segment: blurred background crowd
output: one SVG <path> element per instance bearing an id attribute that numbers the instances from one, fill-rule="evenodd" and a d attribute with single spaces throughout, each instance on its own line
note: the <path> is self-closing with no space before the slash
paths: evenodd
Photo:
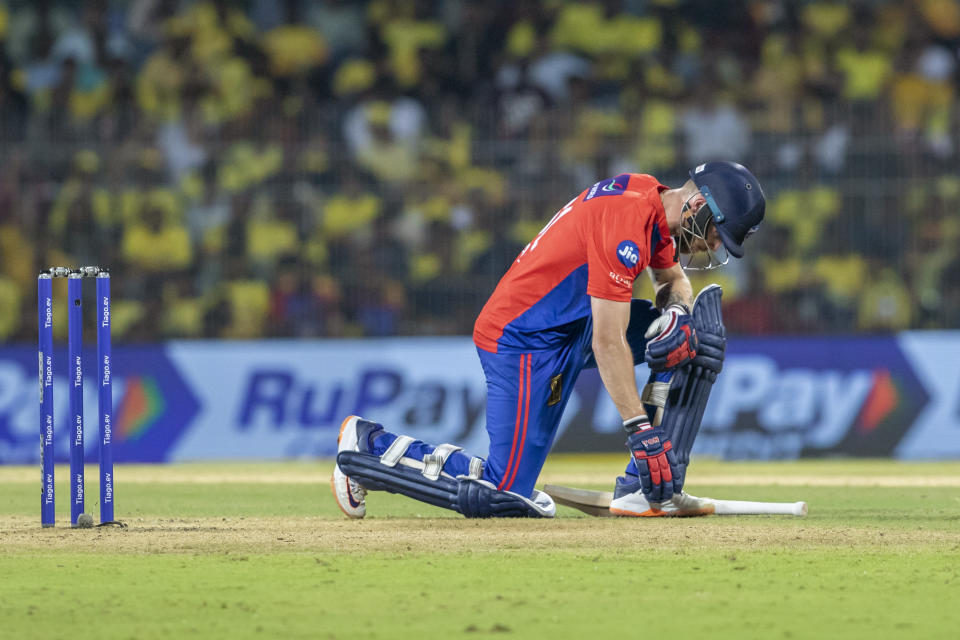
<path id="1" fill-rule="evenodd" d="M 121 339 L 387 336 L 419 334 L 471 334 L 474 317 L 518 251 L 570 197 L 599 179 L 627 171 L 651 173 L 674 187 L 701 161 L 724 158 L 744 162 L 757 174 L 768 196 L 767 219 L 742 261 L 692 280 L 724 284 L 729 330 L 741 333 L 871 332 L 960 326 L 960 121 L 956 98 L 960 77 L 960 3 L 954 0 L 874 1 L 790 0 L 398 0 L 342 1 L 33 0 L 0 5 L 0 340 L 33 340 L 37 272 L 53 264 L 109 265 L 114 277 L 114 335 Z"/>

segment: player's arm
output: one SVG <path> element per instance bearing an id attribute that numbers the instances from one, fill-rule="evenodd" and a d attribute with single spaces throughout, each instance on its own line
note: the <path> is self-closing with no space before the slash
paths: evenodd
<path id="1" fill-rule="evenodd" d="M 619 412 L 627 435 L 626 445 L 634 459 L 644 494 L 651 502 L 658 503 L 668 500 L 681 489 L 681 476 L 676 457 L 668 436 L 661 427 L 651 425 L 641 402 L 636 385 L 632 352 L 625 337 L 630 315 L 630 302 L 619 302 L 591 296 L 591 304 L 594 324 L 592 342 L 594 354 L 603 383 Z"/>
<path id="2" fill-rule="evenodd" d="M 653 371 L 669 370 L 688 363 L 697 355 L 698 341 L 692 318 L 690 314 L 693 300 L 691 284 L 679 263 L 665 269 L 649 269 L 656 292 L 656 305 L 662 312 L 660 317 L 650 325 L 644 336 L 648 339 L 645 360 Z"/>
<path id="3" fill-rule="evenodd" d="M 656 269 L 652 268 L 648 269 L 656 294 L 655 302 L 658 308 L 662 310 L 673 304 L 684 304 L 688 309 L 692 308 L 693 299 L 692 286 L 681 266 L 677 263 L 667 269 Z"/>
<path id="4" fill-rule="evenodd" d="M 591 305 L 593 320 L 592 347 L 602 381 L 623 420 L 646 415 L 640 399 L 635 379 L 633 356 L 626 337 L 626 332 L 630 317 L 631 302 L 622 302 L 595 297 L 591 297 Z"/>

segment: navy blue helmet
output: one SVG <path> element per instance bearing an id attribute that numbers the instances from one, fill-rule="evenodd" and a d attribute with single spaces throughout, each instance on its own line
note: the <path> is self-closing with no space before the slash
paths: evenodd
<path id="1" fill-rule="evenodd" d="M 765 207 L 765 198 L 761 187 L 757 179 L 745 166 L 729 161 L 714 161 L 701 164 L 689 172 L 690 176 L 705 199 L 713 214 L 713 220 L 726 249 L 733 256 L 739 258 L 743 256 L 743 241 L 756 230 L 764 217 Z"/>

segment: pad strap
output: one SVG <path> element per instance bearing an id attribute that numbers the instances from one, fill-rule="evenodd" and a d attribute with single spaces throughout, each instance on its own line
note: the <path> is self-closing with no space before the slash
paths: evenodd
<path id="1" fill-rule="evenodd" d="M 395 467 L 406 452 L 410 445 L 415 441 L 413 437 L 402 435 L 396 438 L 391 444 L 380 458 L 381 464 L 391 467 Z"/>
<path id="2" fill-rule="evenodd" d="M 484 460 L 478 457 L 472 457 L 469 466 L 469 473 L 468 477 L 476 479 L 482 478 L 484 470 Z"/>
<path id="3" fill-rule="evenodd" d="M 441 473 L 444 465 L 449 456 L 453 453 L 463 448 L 450 444 L 440 444 L 431 454 L 423 455 L 423 475 L 430 480 L 437 480 Z"/>

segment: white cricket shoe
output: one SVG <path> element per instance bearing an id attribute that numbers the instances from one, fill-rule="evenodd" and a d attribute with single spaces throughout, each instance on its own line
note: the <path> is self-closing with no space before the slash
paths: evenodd
<path id="1" fill-rule="evenodd" d="M 341 471 L 339 465 L 335 465 L 331 480 L 331 489 L 337 503 L 342 512 L 350 518 L 357 519 L 364 518 L 366 511 L 365 500 L 366 490 L 357 482 L 353 480 Z M 358 441 L 357 422 L 362 419 L 357 416 L 348 416 L 342 423 L 338 438 L 338 453 L 344 451 L 359 451 Z"/>
<path id="2" fill-rule="evenodd" d="M 637 517 L 692 517 L 712 514 L 716 511 L 712 501 L 708 498 L 699 498 L 683 492 L 674 495 L 672 499 L 664 503 L 658 504 L 651 504 L 645 497 L 640 489 L 638 480 L 633 482 L 621 476 L 617 478 L 617 482 L 614 498 L 610 503 L 609 510 L 614 516 Z"/>

